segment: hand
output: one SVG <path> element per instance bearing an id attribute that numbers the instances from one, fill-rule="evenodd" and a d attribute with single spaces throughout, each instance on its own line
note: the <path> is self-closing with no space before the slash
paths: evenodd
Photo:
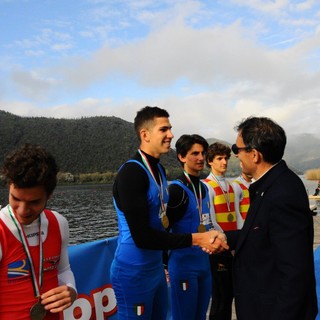
<path id="1" fill-rule="evenodd" d="M 225 233 L 222 232 L 218 230 L 210 230 L 209 232 L 213 233 L 212 234 L 212 243 L 214 243 L 216 239 L 220 239 L 222 242 L 227 243 L 227 238 L 225 234 Z"/>
<path id="2" fill-rule="evenodd" d="M 211 231 L 212 236 L 211 240 L 210 240 L 212 244 L 216 245 L 216 250 L 211 252 L 204 248 L 202 248 L 203 250 L 204 251 L 210 254 L 213 253 L 219 253 L 229 249 L 229 247 L 227 244 L 227 239 L 226 235 L 222 232 L 217 230 L 212 230 L 208 232 L 210 233 Z"/>
<path id="3" fill-rule="evenodd" d="M 192 243 L 193 245 L 197 245 L 201 247 L 203 251 L 207 252 L 209 254 L 215 253 L 219 253 L 221 252 L 229 249 L 229 246 L 227 244 L 227 240 L 225 234 L 219 231 L 215 230 L 213 230 L 203 233 L 196 233 L 192 234 Z"/>
<path id="4" fill-rule="evenodd" d="M 57 287 L 46 292 L 41 295 L 41 303 L 44 305 L 45 309 L 53 313 L 57 313 L 62 311 L 68 308 L 75 301 L 77 297 L 77 293 L 76 292 L 73 288 L 67 286 L 67 285 L 64 285 Z"/>

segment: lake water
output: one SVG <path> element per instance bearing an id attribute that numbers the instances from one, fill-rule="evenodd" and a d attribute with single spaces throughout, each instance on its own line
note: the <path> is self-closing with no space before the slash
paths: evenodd
<path id="1" fill-rule="evenodd" d="M 70 244 L 77 244 L 118 235 L 117 222 L 117 218 L 112 201 L 112 185 L 106 184 L 99 184 L 97 185 L 85 185 L 59 186 L 56 188 L 52 197 L 48 202 L 47 207 L 59 212 L 66 217 L 69 223 L 70 231 Z M 4 207 L 8 202 L 8 194 L 7 190 L 2 188 L 0 191 L 0 202 Z"/>
<path id="2" fill-rule="evenodd" d="M 76 244 L 106 238 L 118 235 L 117 224 L 117 218 L 112 201 L 112 185 L 109 184 L 99 185 L 84 185 L 58 186 L 55 190 L 53 196 L 48 202 L 48 207 L 59 212 L 66 217 L 69 223 L 70 231 L 70 244 Z M 313 194 L 317 185 L 317 181 L 310 181 L 301 176 L 301 178 L 304 183 L 309 194 Z M 6 189 L 0 188 L 0 205 L 5 206 L 8 202 L 8 193 Z M 311 201 L 309 203 L 317 205 L 318 215 L 320 212 L 320 201 Z"/>

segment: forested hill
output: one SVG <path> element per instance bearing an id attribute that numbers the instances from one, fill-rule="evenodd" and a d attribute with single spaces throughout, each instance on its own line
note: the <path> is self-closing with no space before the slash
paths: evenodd
<path id="1" fill-rule="evenodd" d="M 124 120 L 113 116 L 90 117 L 78 119 L 60 119 L 41 117 L 22 117 L 0 110 L 0 165 L 2 164 L 4 156 L 13 149 L 25 143 L 36 143 L 44 146 L 56 157 L 61 172 L 69 172 L 73 174 L 88 173 L 101 173 L 108 172 L 115 173 L 123 162 L 129 158 L 136 152 L 139 145 L 138 140 L 134 132 L 133 123 Z M 309 134 L 303 134 L 288 137 L 288 142 L 284 158 L 291 167 L 298 173 L 302 173 L 306 170 L 314 168 L 320 168 L 320 138 Z M 171 150 L 170 154 L 162 156 L 161 160 L 171 177 L 181 172 L 181 168 L 176 158 L 175 151 Z M 232 176 L 240 172 L 238 160 L 232 155 L 228 168 L 228 174 Z M 214 138 L 206 138 L 210 144 L 216 141 L 227 142 Z"/>
<path id="2" fill-rule="evenodd" d="M 135 153 L 139 145 L 138 140 L 134 132 L 133 123 L 128 122 L 116 117 L 92 117 L 77 119 L 60 119 L 41 117 L 22 117 L 0 110 L 0 165 L 2 164 L 4 156 L 10 151 L 19 146 L 25 143 L 34 143 L 42 145 L 50 151 L 56 158 L 61 172 L 82 173 L 105 172 L 116 172 L 121 164 Z M 176 167 L 178 166 L 174 151 L 162 158 L 162 162 L 166 165 Z"/>

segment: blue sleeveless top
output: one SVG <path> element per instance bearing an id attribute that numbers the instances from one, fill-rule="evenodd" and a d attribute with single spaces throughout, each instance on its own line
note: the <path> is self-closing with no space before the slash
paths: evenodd
<path id="1" fill-rule="evenodd" d="M 118 243 L 114 258 L 119 262 L 123 262 L 127 264 L 130 262 L 130 265 L 147 265 L 154 266 L 152 265 L 162 264 L 162 250 L 141 249 L 136 246 L 133 239 L 123 212 L 118 208 L 114 199 L 112 199 L 118 216 L 118 226 L 119 230 Z M 159 192 L 160 188 L 147 168 L 143 164 L 136 160 L 129 160 L 126 162 L 135 162 L 143 168 L 148 176 L 149 180 L 149 189 L 147 193 L 147 199 L 149 207 L 149 227 L 158 230 L 165 231 L 164 227 L 162 226 L 160 214 L 161 210 L 161 205 Z M 159 171 L 161 176 L 163 193 L 163 201 L 166 207 L 168 200 L 168 190 L 166 178 L 161 166 L 158 164 Z"/>
<path id="2" fill-rule="evenodd" d="M 184 215 L 181 219 L 174 223 L 171 229 L 172 233 L 197 233 L 200 222 L 199 212 L 197 203 L 196 196 L 193 191 L 188 188 L 185 184 L 178 180 L 176 180 L 171 183 L 181 186 L 187 194 L 189 198 L 188 206 Z M 206 190 L 207 190 L 206 195 L 202 200 L 202 223 L 205 227 L 207 232 L 210 228 L 210 204 L 208 192 L 207 187 L 201 182 L 202 185 L 204 185 Z M 201 248 L 197 246 L 191 246 L 193 247 L 184 248 L 170 251 L 170 255 L 195 255 L 193 254 L 207 256 L 207 253 L 203 252 Z"/>

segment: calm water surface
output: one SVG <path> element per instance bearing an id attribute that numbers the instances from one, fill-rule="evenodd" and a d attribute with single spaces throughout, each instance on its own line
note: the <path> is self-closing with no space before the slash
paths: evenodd
<path id="1" fill-rule="evenodd" d="M 100 185 L 86 185 L 64 186 L 58 186 L 55 190 L 53 196 L 48 202 L 48 207 L 59 212 L 66 217 L 69 223 L 70 231 L 70 244 L 74 244 L 97 240 L 118 235 L 117 222 L 117 218 L 112 201 L 112 185 Z M 306 187 L 309 194 L 313 194 L 317 185 L 317 181 L 309 181 L 300 176 Z M 5 206 L 8 202 L 8 194 L 6 189 L 0 188 L 0 205 Z M 320 201 L 314 201 L 310 200 L 310 204 L 317 204 L 318 215 L 320 212 Z"/>

